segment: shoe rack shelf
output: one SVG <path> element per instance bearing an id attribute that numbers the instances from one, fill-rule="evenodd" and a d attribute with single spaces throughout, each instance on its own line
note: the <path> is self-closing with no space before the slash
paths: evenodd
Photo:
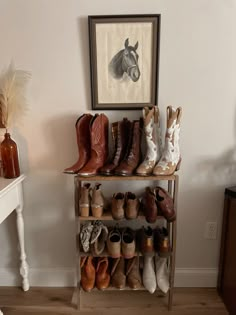
<path id="1" fill-rule="evenodd" d="M 81 305 L 81 291 L 82 289 L 80 285 L 81 274 L 80 265 L 80 258 L 84 256 L 88 256 L 92 253 L 84 253 L 81 251 L 80 240 L 80 228 L 81 222 L 92 220 L 112 221 L 116 222 L 125 221 L 129 222 L 130 221 L 140 220 L 144 220 L 145 216 L 141 214 L 136 219 L 130 220 L 123 219 L 118 221 L 113 219 L 109 212 L 105 212 L 102 217 L 98 218 L 92 216 L 86 217 L 81 217 L 79 214 L 79 199 L 80 191 L 82 186 L 82 182 L 122 181 L 153 181 L 154 184 L 157 184 L 154 182 L 160 182 L 164 181 L 168 183 L 168 192 L 173 198 L 176 215 L 177 220 L 177 206 L 178 188 L 179 178 L 177 174 L 174 174 L 169 176 L 135 176 L 90 176 L 88 177 L 77 175 L 74 178 L 74 188 L 76 227 L 76 273 L 77 275 L 75 293 L 73 298 L 74 302 L 76 299 L 77 309 L 80 309 Z M 169 285 L 170 289 L 166 295 L 167 299 L 168 310 L 172 310 L 173 293 L 174 285 L 175 267 L 176 245 L 176 237 L 177 231 L 176 224 L 176 220 L 173 222 L 166 222 L 166 227 L 168 231 L 171 247 L 171 254 L 169 258 L 168 264 L 169 268 Z M 107 251 L 104 251 L 101 255 L 101 257 L 109 256 Z M 103 291 L 110 290 L 115 291 L 119 289 L 112 287 L 110 287 Z M 163 219 L 163 216 L 158 216 L 156 223 L 161 219 Z M 143 287 L 136 291 L 143 290 L 147 290 Z M 137 252 L 136 254 L 141 256 L 141 252 Z M 128 287 L 124 290 L 133 290 Z M 155 291 L 160 293 L 159 288 Z M 164 296 L 166 294 L 161 294 Z"/>

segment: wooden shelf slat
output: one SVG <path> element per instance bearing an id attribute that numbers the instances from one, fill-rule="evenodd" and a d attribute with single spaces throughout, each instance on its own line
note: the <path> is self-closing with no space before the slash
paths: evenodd
<path id="1" fill-rule="evenodd" d="M 76 179 L 80 181 L 129 181 L 136 180 L 134 181 L 145 180 L 155 181 L 170 180 L 175 180 L 178 175 L 174 174 L 173 175 L 169 175 L 167 176 L 163 175 L 157 176 L 152 175 L 148 176 L 139 176 L 135 175 L 129 176 L 104 176 L 100 175 L 92 176 L 86 176 L 76 175 Z"/>
<path id="2" fill-rule="evenodd" d="M 97 220 L 106 221 L 114 221 L 115 223 L 124 222 L 122 221 L 134 222 L 136 220 L 146 220 L 146 217 L 143 215 L 139 215 L 137 218 L 133 219 L 126 219 L 126 218 L 118 220 L 113 219 L 112 215 L 110 214 L 106 214 L 101 217 L 100 218 L 92 216 L 84 217 L 79 216 L 79 220 L 82 221 L 93 221 Z M 159 220 L 164 218 L 163 216 L 159 216 L 158 215 L 157 220 L 159 219 Z"/>

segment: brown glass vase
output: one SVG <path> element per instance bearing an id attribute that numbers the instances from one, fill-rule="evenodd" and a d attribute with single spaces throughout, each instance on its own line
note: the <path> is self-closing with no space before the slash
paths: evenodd
<path id="1" fill-rule="evenodd" d="M 12 140 L 10 135 L 7 131 L 4 136 L 4 139 L 1 144 L 1 156 L 3 168 L 3 174 L 5 178 L 15 178 L 19 176 L 20 176 L 20 172 L 18 155 L 18 151 L 16 143 Z"/>

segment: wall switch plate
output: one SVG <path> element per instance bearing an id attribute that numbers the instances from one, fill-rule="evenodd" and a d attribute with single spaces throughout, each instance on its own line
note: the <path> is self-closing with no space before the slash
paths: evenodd
<path id="1" fill-rule="evenodd" d="M 213 240 L 217 239 L 217 222 L 206 222 L 205 231 L 205 239 Z"/>

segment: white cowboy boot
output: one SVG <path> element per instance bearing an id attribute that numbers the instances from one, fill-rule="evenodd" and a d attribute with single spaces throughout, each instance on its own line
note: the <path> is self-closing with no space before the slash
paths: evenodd
<path id="1" fill-rule="evenodd" d="M 143 113 L 144 127 L 146 143 L 147 148 L 145 157 L 144 161 L 140 164 L 136 171 L 137 175 L 149 175 L 153 172 L 154 167 L 161 157 L 161 138 L 160 123 L 160 119 L 159 110 L 157 106 L 153 106 L 150 110 L 147 106 L 143 108 Z"/>
<path id="2" fill-rule="evenodd" d="M 167 265 L 167 258 L 156 256 L 155 259 L 156 277 L 157 285 L 162 292 L 166 294 L 168 292 L 169 288 L 169 277 Z"/>
<path id="3" fill-rule="evenodd" d="M 182 111 L 181 107 L 177 108 L 176 111 L 173 107 L 169 106 L 167 108 L 167 127 L 165 139 L 165 143 L 164 150 L 162 156 L 160 160 L 155 167 L 153 171 L 153 175 L 172 175 L 175 171 L 179 169 L 180 164 L 181 160 L 179 144 L 180 122 Z"/>
<path id="4" fill-rule="evenodd" d="M 154 267 L 154 260 L 153 256 L 144 256 L 144 260 L 143 277 L 143 284 L 146 289 L 151 293 L 154 293 L 156 289 L 157 285 L 156 283 L 156 279 Z"/>

